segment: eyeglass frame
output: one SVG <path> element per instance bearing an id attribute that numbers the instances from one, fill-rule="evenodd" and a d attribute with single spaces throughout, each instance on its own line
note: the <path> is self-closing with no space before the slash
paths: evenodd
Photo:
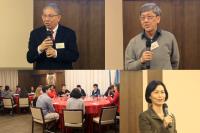
<path id="1" fill-rule="evenodd" d="M 50 18 L 51 19 L 56 16 L 59 16 L 59 14 L 51 15 L 46 15 L 42 14 L 42 17 L 45 18 Z"/>
<path id="2" fill-rule="evenodd" d="M 157 17 L 159 15 L 151 15 L 153 16 L 149 16 L 143 17 L 141 16 L 139 17 L 140 21 L 145 21 L 146 18 L 148 21 L 152 21 L 154 17 Z"/>

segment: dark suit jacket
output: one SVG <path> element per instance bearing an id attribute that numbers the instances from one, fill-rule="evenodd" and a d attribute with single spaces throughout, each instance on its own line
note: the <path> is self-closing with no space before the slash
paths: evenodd
<path id="1" fill-rule="evenodd" d="M 57 31 L 55 39 L 55 43 L 54 42 L 53 48 L 56 48 L 55 44 L 57 43 L 64 43 L 65 48 L 57 49 L 57 58 L 47 58 L 45 52 L 38 54 L 38 50 L 37 52 L 38 47 L 47 36 L 46 34 L 46 30 L 45 26 L 39 28 L 32 31 L 30 35 L 29 42 L 29 49 L 27 53 L 27 61 L 30 63 L 36 63 L 35 65 L 35 69 L 72 69 L 72 62 L 74 62 L 78 59 L 79 55 L 76 42 L 76 36 L 74 31 L 61 25 L 59 25 Z"/>
<path id="2" fill-rule="evenodd" d="M 86 96 L 86 94 L 84 90 L 84 89 L 81 88 L 81 94 L 82 96 Z"/>
<path id="3" fill-rule="evenodd" d="M 177 133 L 176 128 L 175 118 L 173 115 L 173 120 L 172 127 L 170 128 L 165 128 L 163 125 L 163 120 L 160 119 L 160 118 L 151 107 L 148 110 L 140 114 L 139 119 L 139 121 L 140 133 Z"/>
<path id="4" fill-rule="evenodd" d="M 95 91 L 93 89 L 92 93 L 92 96 L 95 96 L 96 97 L 100 95 L 100 89 L 96 88 L 98 89 Z"/>

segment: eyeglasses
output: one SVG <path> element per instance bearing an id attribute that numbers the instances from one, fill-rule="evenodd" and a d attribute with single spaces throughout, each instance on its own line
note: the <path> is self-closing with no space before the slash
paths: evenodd
<path id="1" fill-rule="evenodd" d="M 156 16 L 141 16 L 140 19 L 141 21 L 145 21 L 147 19 L 149 21 L 153 20 L 154 17 L 158 17 Z"/>
<path id="2" fill-rule="evenodd" d="M 56 16 L 60 16 L 58 14 L 54 15 L 49 14 L 51 15 L 47 15 L 43 14 L 42 17 L 45 18 L 50 18 L 51 19 Z"/>

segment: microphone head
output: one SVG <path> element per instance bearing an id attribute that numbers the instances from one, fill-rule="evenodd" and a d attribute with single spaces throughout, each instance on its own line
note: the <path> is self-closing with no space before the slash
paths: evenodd
<path id="1" fill-rule="evenodd" d="M 165 102 L 163 105 L 163 108 L 168 108 L 168 106 Z"/>
<path id="2" fill-rule="evenodd" d="M 46 32 L 46 36 L 51 38 L 52 36 L 52 32 L 48 30 Z"/>
<path id="3" fill-rule="evenodd" d="M 168 106 L 165 102 L 163 105 L 163 107 L 164 115 L 167 116 L 168 114 Z"/>
<path id="4" fill-rule="evenodd" d="M 146 47 L 149 48 L 151 47 L 151 40 L 148 39 L 146 42 Z"/>
<path id="5" fill-rule="evenodd" d="M 164 116 L 170 115 L 169 114 L 168 109 L 168 105 L 165 103 L 163 104 L 163 108 Z M 170 129 L 172 127 L 172 123 L 169 123 L 168 126 Z"/>

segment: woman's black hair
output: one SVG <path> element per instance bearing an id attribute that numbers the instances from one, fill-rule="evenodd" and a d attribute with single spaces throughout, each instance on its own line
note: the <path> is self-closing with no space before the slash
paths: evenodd
<path id="1" fill-rule="evenodd" d="M 160 81 L 154 80 L 150 82 L 147 86 L 145 94 L 145 98 L 148 103 L 152 103 L 151 98 L 150 100 L 151 93 L 155 90 L 158 85 L 159 85 L 163 86 L 166 97 L 165 96 L 165 101 L 167 101 L 168 97 L 168 92 L 165 85 Z"/>
<path id="2" fill-rule="evenodd" d="M 82 97 L 80 90 L 77 88 L 75 88 L 71 91 L 70 96 L 71 97 L 76 98 L 77 99 Z"/>

